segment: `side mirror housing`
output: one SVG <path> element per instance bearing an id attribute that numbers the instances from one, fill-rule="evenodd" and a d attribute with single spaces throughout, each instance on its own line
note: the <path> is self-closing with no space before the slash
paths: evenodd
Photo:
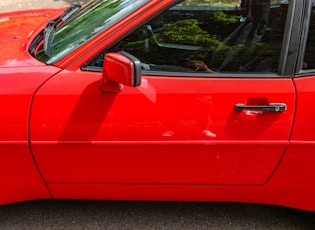
<path id="1" fill-rule="evenodd" d="M 103 70 L 102 74 L 101 83 L 101 91 L 105 93 L 117 93 L 122 92 L 123 86 L 136 87 L 141 84 L 141 63 L 137 58 L 126 52 L 120 51 L 122 52 L 117 52 L 107 53 L 104 58 Z"/>

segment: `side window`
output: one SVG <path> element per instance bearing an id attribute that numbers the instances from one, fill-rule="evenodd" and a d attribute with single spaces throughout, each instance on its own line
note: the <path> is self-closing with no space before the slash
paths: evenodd
<path id="1" fill-rule="evenodd" d="M 280 0 L 238 0 L 234 1 L 220 0 L 187 0 L 169 9 L 144 25 L 139 29 L 118 43 L 107 52 L 118 51 L 126 51 L 141 60 L 143 70 L 148 71 L 187 72 L 242 72 L 273 73 L 277 71 L 287 12 L 287 5 Z M 93 66 L 102 66 L 102 55 L 90 65 Z"/>
<path id="2" fill-rule="evenodd" d="M 315 69 L 315 1 L 313 1 L 313 5 L 312 9 L 310 25 L 309 30 L 308 38 L 305 55 L 303 65 L 303 69 L 306 70 Z"/>

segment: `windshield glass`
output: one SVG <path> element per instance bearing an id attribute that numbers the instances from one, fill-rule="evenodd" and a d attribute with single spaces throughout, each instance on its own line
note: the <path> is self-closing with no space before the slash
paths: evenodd
<path id="1" fill-rule="evenodd" d="M 147 0 L 94 0 L 82 8 L 73 18 L 56 29 L 49 43 L 49 53 L 46 53 L 42 46 L 35 56 L 38 59 L 49 64 L 53 63 L 74 50 L 82 44 L 123 18 L 149 1 Z"/>

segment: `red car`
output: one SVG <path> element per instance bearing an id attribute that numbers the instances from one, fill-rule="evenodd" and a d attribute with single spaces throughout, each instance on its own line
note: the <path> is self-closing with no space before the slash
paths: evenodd
<path id="1" fill-rule="evenodd" d="M 83 6 L 75 5 L 66 9 L 47 9 L 0 14 L 0 99 L 1 103 L 0 124 L 0 204 L 37 199 L 80 199 L 241 202 L 272 204 L 315 211 L 315 105 L 315 20 L 312 0 L 265 0 L 213 1 L 187 0 L 183 1 L 159 0 L 95 0 Z"/>

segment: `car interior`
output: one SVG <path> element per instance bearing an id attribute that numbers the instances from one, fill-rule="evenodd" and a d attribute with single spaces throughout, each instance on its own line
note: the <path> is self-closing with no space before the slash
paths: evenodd
<path id="1" fill-rule="evenodd" d="M 205 72 L 209 73 L 226 72 L 244 73 L 249 72 L 266 73 L 276 73 L 281 50 L 288 4 L 282 1 L 260 0 L 242 0 L 235 6 L 214 6 L 202 2 L 184 1 L 167 10 L 142 26 L 91 62 L 88 66 L 101 71 L 104 54 L 108 52 L 125 51 L 137 57 L 141 62 L 143 71 L 175 72 Z"/>

